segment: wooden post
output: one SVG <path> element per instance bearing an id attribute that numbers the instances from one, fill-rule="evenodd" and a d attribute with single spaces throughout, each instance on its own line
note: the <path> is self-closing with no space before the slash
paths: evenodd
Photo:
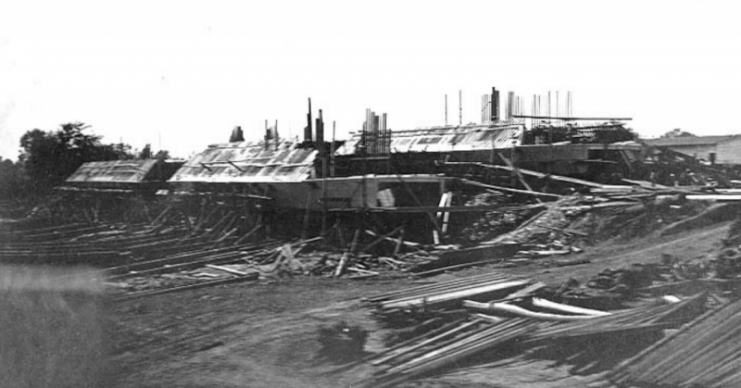
<path id="1" fill-rule="evenodd" d="M 331 142 L 330 149 L 330 153 L 329 157 L 330 159 L 330 163 L 329 172 L 330 176 L 334 177 L 335 173 L 335 142 L 336 121 L 333 121 L 332 144 Z"/>
<path id="2" fill-rule="evenodd" d="M 326 238 L 327 230 L 327 220 L 328 206 L 326 198 L 327 198 L 327 176 L 328 172 L 327 159 L 327 153 L 326 155 L 324 144 L 322 144 L 322 156 L 321 160 L 322 164 L 322 188 L 321 201 L 322 209 L 321 232 L 321 236 Z"/>
<path id="3" fill-rule="evenodd" d="M 301 238 L 302 240 L 306 240 L 308 231 L 310 216 L 310 207 L 311 195 L 308 195 L 307 198 L 305 207 L 306 207 L 303 219 L 303 225 L 301 234 Z"/>
<path id="4" fill-rule="evenodd" d="M 447 201 L 448 197 L 448 192 L 441 194 L 441 198 L 438 207 L 442 208 L 446 206 Z M 440 243 L 440 234 L 436 228 L 433 232 L 433 241 L 435 245 L 439 245 Z M 436 215 L 436 219 L 441 222 L 443 213 L 441 212 L 437 212 Z M 445 232 L 441 230 L 442 234 L 443 233 Z"/>
<path id="5" fill-rule="evenodd" d="M 341 247 L 345 247 L 346 246 L 346 242 L 343 231 L 340 219 L 338 217 L 337 226 L 337 230 L 339 242 Z"/>
<path id="6" fill-rule="evenodd" d="M 445 212 L 443 213 L 442 214 L 442 224 L 441 229 L 444 236 L 447 232 L 449 221 L 450 212 Z M 451 192 L 446 192 L 447 196 L 445 202 L 444 207 L 449 207 L 451 206 L 453 193 Z"/>
<path id="7" fill-rule="evenodd" d="M 197 232 L 201 230 L 210 219 L 212 217 L 221 209 L 221 205 L 217 205 L 213 210 L 200 220 L 194 229 L 194 232 Z M 157 219 L 154 220 L 157 221 Z"/>
<path id="8" fill-rule="evenodd" d="M 334 276 L 337 277 L 341 276 L 344 272 L 347 266 L 350 259 L 350 255 L 354 253 L 357 247 L 359 239 L 360 233 L 360 229 L 356 229 L 350 248 L 346 250 L 337 266 Z"/>
<path id="9" fill-rule="evenodd" d="M 213 236 L 214 238 L 223 236 L 227 231 L 231 231 L 234 224 L 239 220 L 239 216 L 235 211 L 229 222 L 224 227 L 220 228 L 220 233 L 214 233 Z"/>
<path id="10" fill-rule="evenodd" d="M 149 223 L 150 222 L 151 224 L 152 220 L 149 208 L 145 203 L 144 206 L 144 213 Z M 131 209 L 130 207 L 129 211 Z M 127 215 L 126 213 L 125 216 Z M 126 220 L 126 217 L 125 218 Z"/>
<path id="11" fill-rule="evenodd" d="M 212 226 L 211 230 L 207 231 L 204 235 L 208 235 L 217 234 L 226 223 L 228 223 L 235 214 L 233 211 L 229 211 L 229 212 Z"/>
<path id="12" fill-rule="evenodd" d="M 403 243 L 405 231 L 404 227 L 403 226 L 399 233 L 399 237 L 393 253 L 393 258 L 397 258 L 401 252 L 401 248 L 403 247 Z"/>
<path id="13" fill-rule="evenodd" d="M 100 200 L 96 198 L 95 205 L 90 208 L 91 213 L 92 215 L 93 223 L 98 223 L 99 221 L 99 214 Z"/>
<path id="14" fill-rule="evenodd" d="M 193 226 L 190 221 L 187 214 L 185 212 L 181 211 L 179 211 L 185 222 L 185 223 L 189 230 L 193 230 Z"/>

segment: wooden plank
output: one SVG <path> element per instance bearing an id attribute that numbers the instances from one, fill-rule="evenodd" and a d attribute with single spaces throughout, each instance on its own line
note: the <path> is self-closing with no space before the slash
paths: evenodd
<path id="1" fill-rule="evenodd" d="M 246 276 L 250 273 L 249 272 L 245 272 L 222 266 L 213 264 L 205 264 L 206 267 L 218 270 L 237 275 L 242 276 Z"/>
<path id="2" fill-rule="evenodd" d="M 499 156 L 516 175 L 518 179 L 521 183 L 527 190 L 529 192 L 535 192 L 529 185 L 525 180 L 520 171 L 514 164 L 501 153 L 498 153 Z M 535 197 L 536 201 L 541 202 L 540 198 Z"/>
<path id="3" fill-rule="evenodd" d="M 362 252 L 367 252 L 367 251 L 386 239 L 386 238 L 391 236 L 395 234 L 403 229 L 403 226 L 400 226 L 389 232 L 383 235 L 376 237 L 376 239 L 361 249 L 359 250 Z M 366 230 L 367 234 L 375 236 L 375 233 Z"/>
<path id="4" fill-rule="evenodd" d="M 469 298 L 486 298 L 498 292 L 503 292 L 509 289 L 515 289 L 520 288 L 529 283 L 528 279 L 518 280 L 503 280 L 483 284 L 473 288 L 460 288 L 413 298 L 389 301 L 381 303 L 383 309 L 407 308 L 411 308 L 444 304 L 455 304 L 459 305 L 462 300 Z"/>
<path id="5" fill-rule="evenodd" d="M 359 239 L 360 233 L 360 229 L 356 229 L 354 235 L 351 245 L 349 249 L 345 251 L 338 264 L 335 271 L 334 276 L 337 277 L 341 276 L 344 272 L 347 266 L 349 261 L 350 255 L 354 253 L 357 247 Z"/>
<path id="6" fill-rule="evenodd" d="M 255 233 L 261 228 L 262 228 L 264 224 L 258 223 L 258 225 L 234 242 L 233 246 L 239 245 L 246 241 Z"/>
<path id="7" fill-rule="evenodd" d="M 478 325 L 481 321 L 479 318 L 472 321 L 452 328 L 440 334 L 419 342 L 417 344 L 388 353 L 383 357 L 374 360 L 371 364 L 376 366 L 390 361 L 404 355 L 445 338 L 474 326 Z"/>
<path id="8" fill-rule="evenodd" d="M 209 287 L 222 285 L 233 284 L 251 280 L 257 280 L 259 276 L 258 272 L 254 272 L 250 275 L 237 277 L 227 279 L 210 281 L 189 285 L 158 290 L 137 292 L 120 297 L 112 299 L 115 302 L 123 302 L 148 297 L 161 295 L 178 292 L 192 290 Z"/>
<path id="9" fill-rule="evenodd" d="M 428 206 L 406 207 L 370 207 L 366 208 L 366 212 L 377 213 L 426 213 L 447 212 L 451 213 L 472 212 L 490 212 L 494 211 L 507 212 L 513 212 L 530 209 L 545 207 L 545 204 L 532 204 L 534 205 L 520 206 L 486 205 L 470 206 L 454 206 L 446 207 Z M 331 212 L 343 212 L 358 213 L 363 210 L 357 209 L 336 208 L 328 210 Z"/>
<path id="10" fill-rule="evenodd" d="M 602 188 L 604 185 L 597 183 L 579 179 L 550 174 L 546 174 L 526 169 L 518 168 L 517 170 L 522 174 L 542 178 L 548 177 L 552 180 L 557 181 L 585 186 L 598 188 Z M 512 168 L 505 166 L 494 165 L 476 162 L 446 162 L 445 165 L 473 165 L 487 168 L 512 172 Z"/>
<path id="11" fill-rule="evenodd" d="M 537 320 L 550 321 L 574 321 L 597 318 L 594 316 L 584 315 L 574 316 L 554 314 L 542 313 L 531 311 L 523 308 L 505 303 L 483 303 L 467 300 L 463 301 L 463 306 L 474 310 L 498 313 L 503 313 Z"/>
<path id="12" fill-rule="evenodd" d="M 414 276 L 421 277 L 429 276 L 453 270 L 456 270 L 479 265 L 482 265 L 502 262 L 503 259 L 496 258 L 498 259 L 492 259 L 477 261 L 469 263 L 466 263 L 439 268 L 421 272 L 417 272 L 413 273 Z"/>
<path id="13" fill-rule="evenodd" d="M 442 230 L 443 234 L 447 233 L 448 225 L 449 227 L 449 222 L 450 212 L 444 212 L 443 215 L 443 219 Z M 445 205 L 445 207 L 450 207 L 452 203 L 453 192 L 448 192 L 448 196 L 447 201 Z"/>
<path id="14" fill-rule="evenodd" d="M 445 251 L 439 254 L 437 259 L 414 267 L 415 272 L 420 272 L 453 265 L 480 261 L 483 259 L 489 260 L 496 259 L 510 258 L 521 249 L 521 244 L 502 244 L 504 245 L 482 246 L 456 250 Z"/>
<path id="15" fill-rule="evenodd" d="M 532 298 L 533 306 L 540 307 L 545 309 L 554 310 L 561 312 L 572 314 L 586 315 L 593 316 L 607 316 L 612 315 L 612 313 L 599 310 L 585 308 L 557 303 L 544 299 L 536 298 Z"/>
<path id="16" fill-rule="evenodd" d="M 465 179 L 459 179 L 462 183 L 474 186 L 502 191 L 510 192 L 514 193 L 546 197 L 559 199 L 564 197 L 556 194 L 522 190 L 499 186 L 487 184 L 482 183 Z"/>
<path id="17" fill-rule="evenodd" d="M 394 249 L 393 256 L 394 258 L 398 258 L 399 254 L 401 253 L 401 249 L 403 245 L 405 232 L 405 229 L 402 225 L 402 228 L 399 233 L 399 237 L 397 241 Z"/>

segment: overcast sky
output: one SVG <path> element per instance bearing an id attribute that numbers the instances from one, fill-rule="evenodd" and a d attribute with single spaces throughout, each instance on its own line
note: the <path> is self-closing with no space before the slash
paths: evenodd
<path id="1" fill-rule="evenodd" d="M 739 2 L 709 1 L 486 1 L 476 2 L 406 1 L 334 2 L 322 1 L 128 1 L 110 2 L 99 1 L 0 1 L 0 157 L 16 159 L 20 136 L 29 129 L 51 130 L 66 122 L 83 121 L 107 142 L 124 141 L 140 149 L 148 142 L 183 158 L 211 144 L 227 141 L 232 127 L 241 125 L 248 139 L 262 136 L 265 119 L 278 120 L 280 135 L 298 135 L 305 124 L 307 97 L 312 97 L 314 109 L 323 109 L 327 129 L 336 119 L 338 138 L 361 127 L 366 108 L 387 113 L 392 130 L 444 124 L 444 96 L 448 93 L 450 122 L 457 122 L 458 90 L 463 90 L 463 122 L 479 121 L 481 96 L 493 87 L 525 96 L 527 111 L 533 95 L 560 91 L 562 105 L 566 91 L 572 91 L 574 116 L 633 117 L 632 127 L 643 136 L 657 136 L 676 127 L 701 135 L 741 133 L 741 127 L 732 116 L 741 105 L 741 15 Z"/>

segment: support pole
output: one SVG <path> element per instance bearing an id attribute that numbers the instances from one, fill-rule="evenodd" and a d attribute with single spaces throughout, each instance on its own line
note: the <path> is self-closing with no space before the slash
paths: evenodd
<path id="1" fill-rule="evenodd" d="M 401 252 L 401 248 L 403 247 L 404 236 L 405 232 L 405 228 L 403 226 L 399 233 L 399 237 L 396 243 L 396 245 L 393 254 L 393 258 L 397 258 Z"/>
<path id="2" fill-rule="evenodd" d="M 358 243 L 360 234 L 360 229 L 356 229 L 354 235 L 353 240 L 349 249 L 345 251 L 336 269 L 334 276 L 337 277 L 341 276 L 344 272 L 347 266 L 350 259 L 350 255 L 354 253 L 357 248 Z"/>
<path id="3" fill-rule="evenodd" d="M 459 90 L 459 126 L 462 126 L 462 92 L 463 91 Z"/>

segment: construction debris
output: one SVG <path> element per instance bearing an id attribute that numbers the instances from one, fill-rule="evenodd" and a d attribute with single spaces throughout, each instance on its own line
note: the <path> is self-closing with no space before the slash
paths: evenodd
<path id="1" fill-rule="evenodd" d="M 631 358 L 608 375 L 617 384 L 669 386 L 736 386 L 737 348 L 739 302 L 716 307 L 737 296 L 741 276 L 741 220 L 733 224 L 722 251 L 695 258 L 662 257 L 662 263 L 605 268 L 582 284 L 572 278 L 555 286 L 489 271 L 496 268 L 526 265 L 563 267 L 590 264 L 594 256 L 585 254 L 595 242 L 646 235 L 666 236 L 737 218 L 741 192 L 729 185 L 739 182 L 736 170 L 706 164 L 671 149 L 641 145 L 620 119 L 581 124 L 584 119 L 513 115 L 510 108 L 506 122 L 487 109 L 485 123 L 393 132 L 387 126 L 387 116 L 367 111 L 363 129 L 346 142 L 325 139 L 322 112 L 314 123 L 310 106 L 303 141 L 279 138 L 277 126 L 267 127 L 264 141 L 239 141 L 213 146 L 186 162 L 148 160 L 85 163 L 57 192 L 57 198 L 33 209 L 25 220 L 0 224 L 0 263 L 86 266 L 91 274 L 105 279 L 111 300 L 121 302 L 223 285 L 273 283 L 299 276 L 316 276 L 337 281 L 430 276 L 477 266 L 490 266 L 481 274 L 394 291 L 366 298 L 391 348 L 369 356 L 364 347 L 369 335 L 363 328 L 342 322 L 319 329 L 320 354 L 336 362 L 357 361 L 379 369 L 377 374 L 359 384 L 384 387 L 493 357 L 553 358 L 574 365 L 575 374 L 613 369 L 617 358 Z M 714 310 L 666 337 L 709 307 Z M 613 360 L 604 355 L 618 348 Z"/>
<path id="2" fill-rule="evenodd" d="M 737 340 L 741 326 L 741 302 L 737 301 L 709 312 L 623 363 L 609 374 L 609 379 L 620 385 L 682 387 L 732 387 L 741 385 L 741 377 L 738 373 L 741 363 L 741 343 Z"/>
<path id="3" fill-rule="evenodd" d="M 616 345 L 628 357 L 661 338 L 666 330 L 674 329 L 698 316 L 706 309 L 708 291 L 683 298 L 672 296 L 626 309 L 613 303 L 614 311 L 572 305 L 573 295 L 586 288 L 579 288 L 578 283 L 568 282 L 558 289 L 549 288 L 543 283 L 530 284 L 530 280 L 513 278 L 491 273 L 410 288 L 365 298 L 365 302 L 372 306 L 374 315 L 387 329 L 416 333 L 415 337 L 397 336 L 396 345 L 363 360 L 379 369 L 372 379 L 357 382 L 363 386 L 390 386 L 415 378 L 444 371 L 452 367 L 460 367 L 460 361 L 485 351 L 492 357 L 499 350 L 537 357 L 559 357 L 579 365 L 579 371 L 605 371 L 615 366 L 616 358 L 604 353 L 610 341 L 619 341 Z M 625 269 L 601 271 L 587 286 L 613 289 L 619 285 L 626 289 L 617 297 L 622 301 L 638 298 L 639 291 L 659 281 L 666 282 L 666 278 L 658 275 L 670 270 L 670 266 L 636 265 Z M 590 338 L 600 338 L 600 349 L 593 348 Z M 625 338 L 631 338 L 633 347 L 625 347 Z M 460 307 L 466 308 L 468 313 L 461 313 Z M 588 346 L 587 350 L 572 345 Z"/>

